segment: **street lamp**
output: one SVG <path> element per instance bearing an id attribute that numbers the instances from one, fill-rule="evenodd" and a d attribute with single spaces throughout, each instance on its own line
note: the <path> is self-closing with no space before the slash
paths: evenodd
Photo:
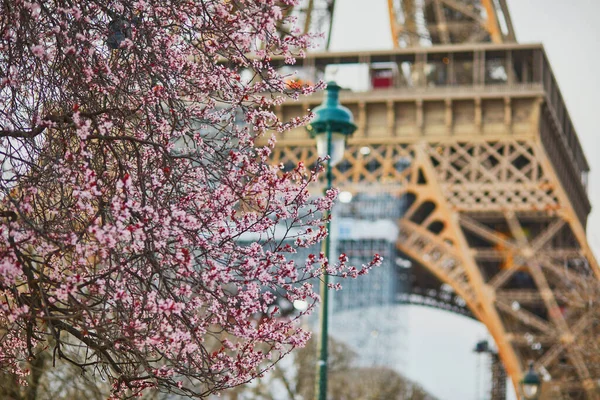
<path id="1" fill-rule="evenodd" d="M 533 362 L 530 362 L 528 371 L 521 382 L 521 388 L 524 399 L 529 400 L 537 400 L 539 396 L 541 382 L 538 374 L 534 371 Z"/>
<path id="2" fill-rule="evenodd" d="M 313 110 L 315 117 L 306 129 L 316 140 L 318 156 L 322 158 L 329 155 L 329 159 L 326 163 L 326 175 L 327 183 L 324 194 L 332 187 L 332 167 L 343 159 L 346 138 L 352 134 L 357 128 L 353 121 L 353 116 L 349 109 L 340 105 L 339 98 L 340 87 L 334 82 L 328 82 L 325 97 L 322 104 Z M 318 361 L 316 375 L 316 385 L 315 398 L 319 400 L 326 400 L 327 396 L 328 314 L 328 275 L 324 272 L 320 286 L 320 293 L 322 301 L 320 315 L 320 338 L 318 348 Z M 330 232 L 329 211 L 326 211 L 325 216 L 327 229 L 329 233 L 322 243 L 322 252 L 330 260 Z"/>

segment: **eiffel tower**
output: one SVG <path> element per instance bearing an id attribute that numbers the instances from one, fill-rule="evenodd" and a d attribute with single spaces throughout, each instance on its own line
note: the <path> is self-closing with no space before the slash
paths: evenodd
<path id="1" fill-rule="evenodd" d="M 472 316 L 486 325 L 496 344 L 499 359 L 517 392 L 530 360 L 543 377 L 543 398 L 600 399 L 598 353 L 589 349 L 589 341 L 598 325 L 594 303 L 599 297 L 600 268 L 586 240 L 586 220 L 591 208 L 586 192 L 588 165 L 542 44 L 518 44 L 505 0 L 388 0 L 390 28 L 394 49 L 356 52 L 316 52 L 308 55 L 299 67 L 307 80 L 322 79 L 327 65 L 362 64 L 369 70 L 369 91 L 341 93 L 341 102 L 353 112 L 359 129 L 349 141 L 344 161 L 334 171 L 335 186 L 353 193 L 383 193 L 406 205 L 406 211 L 398 221 L 397 249 L 414 263 L 410 291 L 430 297 L 434 306 Z M 317 157 L 312 139 L 301 128 L 280 136 L 274 156 L 275 163 L 314 163 Z M 328 46 L 336 0 L 305 0 L 300 6 L 285 11 L 296 15 L 305 30 L 325 32 Z M 298 115 L 322 102 L 319 94 L 296 102 L 285 103 L 275 111 L 284 119 Z M 492 399 L 499 399 L 506 394 L 495 394 Z"/>

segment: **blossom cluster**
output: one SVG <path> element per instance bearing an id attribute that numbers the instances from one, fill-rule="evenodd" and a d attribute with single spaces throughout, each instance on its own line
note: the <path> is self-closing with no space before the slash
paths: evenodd
<path id="1" fill-rule="evenodd" d="M 324 273 L 355 277 L 361 272 L 347 266 L 345 256 L 334 264 L 319 253 L 298 264 L 292 260 L 297 246 L 313 246 L 327 235 L 321 211 L 331 208 L 336 192 L 331 190 L 323 199 L 312 199 L 308 189 L 321 168 L 307 169 L 303 164 L 286 173 L 268 161 L 275 143 L 274 134 L 305 124 L 306 117 L 282 122 L 273 111 L 275 106 L 321 86 L 290 88 L 271 62 L 277 56 L 291 64 L 310 44 L 311 37 L 293 33 L 284 17 L 296 1 L 254 0 L 130 0 L 34 1 L 14 0 L 0 11 L 0 151 L 3 162 L 0 187 L 0 368 L 24 375 L 28 361 L 48 351 L 55 360 L 98 371 L 112 383 L 114 398 L 131 396 L 152 388 L 198 397 L 248 381 L 308 338 L 293 316 L 283 315 L 282 305 L 301 299 L 313 303 L 319 299 L 310 281 Z M 362 268 L 362 272 L 378 263 L 377 257 Z M 242 239 L 249 234 L 258 239 L 249 243 Z"/>

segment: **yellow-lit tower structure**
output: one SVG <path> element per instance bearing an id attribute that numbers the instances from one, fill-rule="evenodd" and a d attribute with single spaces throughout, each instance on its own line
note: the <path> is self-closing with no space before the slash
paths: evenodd
<path id="1" fill-rule="evenodd" d="M 355 193 L 382 193 L 393 196 L 407 208 L 398 223 L 397 249 L 415 263 L 411 289 L 435 299 L 440 304 L 452 302 L 442 289 L 461 299 L 465 310 L 487 327 L 497 346 L 499 358 L 517 391 L 530 359 L 544 380 L 543 395 L 553 399 L 599 399 L 600 358 L 588 342 L 597 324 L 596 309 L 600 269 L 586 239 L 586 222 L 591 207 L 586 193 L 588 164 L 542 44 L 518 44 L 505 0 L 388 0 L 390 29 L 395 48 L 387 50 L 346 52 L 314 52 L 301 62 L 305 79 L 319 79 L 328 65 L 361 64 L 369 68 L 369 91 L 341 93 L 341 102 L 352 111 L 359 129 L 349 141 L 344 161 L 333 171 L 337 188 Z M 274 156 L 275 163 L 315 162 L 317 156 L 314 143 L 302 128 L 280 136 Z M 306 29 L 330 33 L 336 0 L 307 0 L 293 11 Z M 295 102 L 288 102 L 276 110 L 284 119 L 301 114 L 321 103 L 320 94 Z"/>

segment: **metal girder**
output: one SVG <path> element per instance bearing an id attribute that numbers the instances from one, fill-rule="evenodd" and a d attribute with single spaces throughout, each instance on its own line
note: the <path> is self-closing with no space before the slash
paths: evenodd
<path id="1" fill-rule="evenodd" d="M 516 40 L 516 36 L 514 30 L 513 23 L 512 25 L 512 20 L 510 17 L 510 13 L 507 5 L 506 0 L 499 0 L 500 7 L 506 24 L 507 26 L 507 31 L 506 36 L 508 41 L 513 42 L 517 41 Z"/>
<path id="2" fill-rule="evenodd" d="M 536 329 L 540 332 L 547 335 L 554 335 L 556 333 L 551 324 L 534 314 L 526 310 L 522 309 L 517 309 L 510 304 L 508 304 L 501 300 L 500 300 L 495 303 L 499 310 L 511 315 L 519 320 L 528 327 Z"/>
<path id="3" fill-rule="evenodd" d="M 328 50 L 330 46 L 332 30 L 333 19 L 335 7 L 335 0 L 304 0 L 292 10 L 288 5 L 284 8 L 288 14 L 294 14 L 298 16 L 298 23 L 302 28 L 304 33 L 321 33 L 325 34 L 325 50 Z"/>
<path id="4" fill-rule="evenodd" d="M 480 24 L 480 25 L 485 26 L 486 20 L 482 18 L 482 16 L 474 10 L 475 9 L 466 5 L 466 4 L 456 0 L 440 0 L 447 6 L 469 17 Z"/>
<path id="5" fill-rule="evenodd" d="M 491 39 L 493 43 L 502 43 L 503 39 L 499 24 L 498 17 L 498 11 L 494 5 L 492 0 L 480 0 L 485 8 L 487 16 L 487 20 L 486 29 L 490 35 Z"/>
<path id="6" fill-rule="evenodd" d="M 419 44 L 420 36 L 418 32 L 416 18 L 416 7 L 415 0 L 388 0 L 388 12 L 390 23 L 390 31 L 394 48 L 401 47 L 400 42 L 403 42 L 405 47 L 411 47 Z"/>
<path id="7" fill-rule="evenodd" d="M 433 296 L 425 294 L 409 293 L 398 295 L 396 300 L 398 304 L 414 305 L 434 308 L 458 314 L 476 320 L 478 320 L 469 309 L 465 307 L 452 302 L 448 299 L 444 299 L 437 296 Z"/>
<path id="8" fill-rule="evenodd" d="M 450 35 L 449 35 L 447 22 L 442 6 L 441 0 L 434 0 L 434 7 L 438 31 L 443 44 L 450 44 Z"/>
<path id="9" fill-rule="evenodd" d="M 516 301 L 516 302 L 524 304 L 544 304 L 544 298 L 538 289 L 500 289 L 496 291 L 496 296 L 499 301 L 510 302 Z M 567 304 L 573 307 L 585 308 L 586 304 L 579 299 L 574 298 L 567 290 L 554 290 L 554 295 L 557 301 L 560 301 L 561 304 Z"/>

